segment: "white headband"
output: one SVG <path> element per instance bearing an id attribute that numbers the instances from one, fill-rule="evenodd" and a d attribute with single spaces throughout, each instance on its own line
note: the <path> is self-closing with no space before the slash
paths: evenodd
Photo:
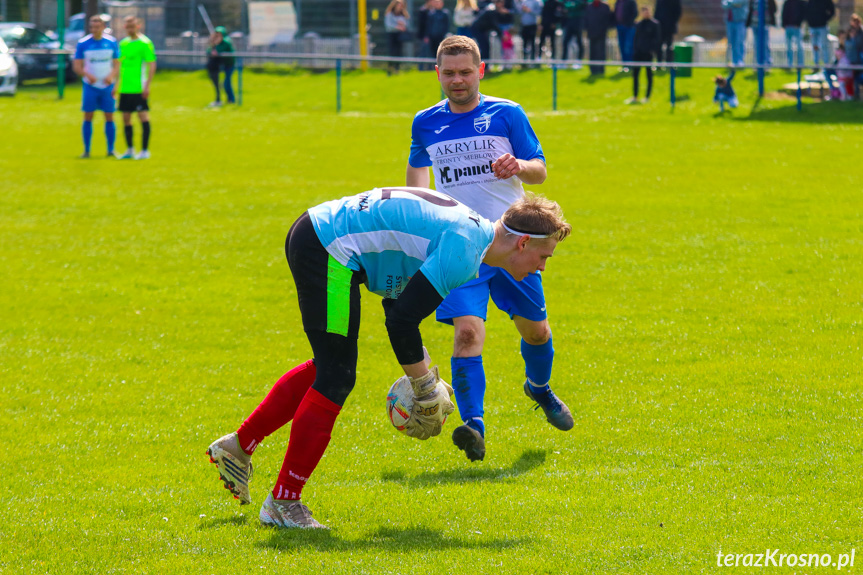
<path id="1" fill-rule="evenodd" d="M 509 234 L 521 236 L 527 236 L 531 238 L 541 239 L 545 239 L 551 237 L 551 234 L 534 234 L 525 232 L 517 231 L 509 227 L 501 219 L 501 224 L 503 227 Z"/>

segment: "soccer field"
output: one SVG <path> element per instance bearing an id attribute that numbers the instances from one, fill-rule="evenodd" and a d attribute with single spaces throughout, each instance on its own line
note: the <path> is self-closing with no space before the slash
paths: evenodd
<path id="1" fill-rule="evenodd" d="M 61 102 L 49 86 L 23 88 L 15 98 L 0 100 L 0 265 L 3 288 L 0 292 L 0 470 L 0 573 L 633 573 L 746 573 L 758 568 L 717 566 L 728 555 L 775 553 L 769 573 L 828 573 L 856 549 L 854 573 L 863 565 L 863 452 L 863 181 L 856 166 L 863 152 L 863 104 L 806 102 L 802 113 L 780 96 L 756 102 L 756 80 L 742 76 L 735 84 L 742 106 L 718 117 L 708 71 L 678 82 L 679 105 L 668 107 L 668 75 L 659 75 L 651 104 L 625 107 L 632 80 L 621 75 L 592 83 L 581 71 L 559 74 L 559 112 L 551 111 L 551 72 L 538 70 L 488 77 L 481 91 L 522 102 L 548 156 L 549 180 L 533 189 L 560 202 L 574 231 L 550 260 L 544 280 L 556 352 L 552 386 L 573 410 L 575 428 L 566 434 L 551 427 L 525 397 L 518 334 L 503 313 L 490 309 L 486 347 L 488 455 L 472 465 L 449 439 L 457 418 L 452 416 L 441 436 L 422 443 L 397 433 L 384 416 L 385 392 L 401 372 L 388 343 L 379 298 L 365 292 L 357 385 L 338 419 L 329 448 L 302 496 L 327 531 L 277 531 L 261 527 L 256 515 L 281 466 L 290 429 L 281 429 L 256 452 L 251 506 L 241 508 L 224 488 L 204 452 L 211 441 L 237 428 L 284 372 L 310 357 L 284 255 L 284 237 L 295 218 L 313 204 L 380 186 L 403 184 L 413 113 L 438 101 L 439 86 L 431 73 L 348 73 L 343 80 L 344 113 L 336 115 L 333 74 L 246 74 L 243 107 L 204 109 L 212 95 L 204 73 L 159 73 L 152 88 L 152 160 L 105 160 L 101 114 L 94 124 L 93 159 L 80 161 L 80 85 L 72 85 Z M 448 380 L 452 329 L 428 319 L 423 325 L 424 342 Z M 767 78 L 769 92 L 793 78 L 776 71 Z M 831 566 L 811 566 L 810 554 L 829 555 Z"/>

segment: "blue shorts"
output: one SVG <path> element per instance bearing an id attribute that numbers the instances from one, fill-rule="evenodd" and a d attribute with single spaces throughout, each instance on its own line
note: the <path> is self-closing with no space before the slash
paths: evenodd
<path id="1" fill-rule="evenodd" d="M 101 89 L 92 87 L 89 84 L 83 83 L 83 95 L 82 112 L 94 112 L 98 110 L 107 113 L 113 113 L 115 110 L 115 102 L 112 96 L 112 91 L 113 85 Z"/>
<path id="2" fill-rule="evenodd" d="M 489 295 L 498 308 L 511 316 L 520 316 L 532 321 L 541 321 L 547 318 L 546 307 L 542 285 L 541 274 L 537 272 L 531 274 L 521 281 L 517 281 L 503 269 L 481 264 L 479 277 L 451 291 L 435 312 L 437 321 L 451 325 L 454 317 L 475 316 L 486 320 Z"/>

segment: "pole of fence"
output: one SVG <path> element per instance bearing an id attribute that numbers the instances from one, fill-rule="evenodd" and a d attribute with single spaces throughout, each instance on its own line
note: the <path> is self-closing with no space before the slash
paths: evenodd
<path id="1" fill-rule="evenodd" d="M 238 106 L 242 106 L 243 98 L 243 59 L 238 57 Z"/>
<path id="2" fill-rule="evenodd" d="M 802 69 L 798 67 L 797 72 L 797 107 L 798 111 L 802 111 L 802 92 L 801 81 Z"/>
<path id="3" fill-rule="evenodd" d="M 552 81 L 553 111 L 557 111 L 557 68 L 558 70 L 557 64 L 552 64 Z"/>
<path id="4" fill-rule="evenodd" d="M 336 110 L 338 114 L 341 110 L 341 73 L 342 63 L 341 59 L 337 59 L 336 62 Z"/>
<path id="5" fill-rule="evenodd" d="M 767 41 L 767 31 L 765 19 L 766 13 L 765 5 L 767 0 L 758 0 L 758 21 L 756 38 L 757 42 L 757 48 L 756 52 L 758 65 L 762 66 L 766 64 L 768 60 L 767 53 L 768 42 Z M 759 97 L 764 97 L 764 83 L 765 69 L 761 66 L 758 70 L 758 75 Z"/>
<path id="6" fill-rule="evenodd" d="M 57 21 L 59 48 L 62 49 L 65 37 L 65 6 L 64 0 L 58 0 L 57 5 Z M 62 101 L 64 94 L 66 67 L 66 57 L 64 53 L 57 56 L 58 66 L 57 78 L 58 82 L 58 98 Z"/>
<path id="7" fill-rule="evenodd" d="M 369 56 L 368 45 L 367 18 L 367 9 L 366 0 L 358 0 L 357 4 L 358 18 L 359 47 L 360 55 L 365 56 Z M 361 68 L 364 73 L 368 70 L 368 61 L 364 58 L 361 62 Z"/>
<path id="8" fill-rule="evenodd" d="M 675 87 L 676 67 L 670 67 L 670 102 L 673 110 L 675 106 L 676 100 Z"/>

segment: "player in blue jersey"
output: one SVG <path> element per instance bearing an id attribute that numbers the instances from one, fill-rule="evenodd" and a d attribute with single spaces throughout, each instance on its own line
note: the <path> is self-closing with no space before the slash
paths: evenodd
<path id="1" fill-rule="evenodd" d="M 215 441 L 206 451 L 219 470 L 223 483 L 243 505 L 251 501 L 248 484 L 252 474 L 251 455 L 262 440 L 293 419 L 287 452 L 275 486 L 264 502 L 259 517 L 264 524 L 284 527 L 321 528 L 300 500 L 302 490 L 326 450 L 336 419 L 356 381 L 361 283 L 383 298 L 386 326 L 395 356 L 412 385 L 416 399 L 405 433 L 421 440 L 440 434 L 444 417 L 455 409 L 449 397 L 452 391 L 424 353 L 419 325 L 453 289 L 477 276 L 481 263 L 506 269 L 517 280 L 543 269 L 558 243 L 572 231 L 556 203 L 531 195 L 516 202 L 494 224 L 443 193 L 421 188 L 382 188 L 316 206 L 298 218 L 287 235 L 286 254 L 296 286 L 303 326 L 315 357 L 281 377 L 264 400 L 236 431 Z"/>
<path id="2" fill-rule="evenodd" d="M 465 36 L 452 36 L 441 43 L 437 56 L 437 74 L 446 99 L 416 114 L 412 128 L 412 141 L 406 176 L 407 185 L 428 187 L 430 182 L 428 167 L 432 167 L 436 188 L 472 208 L 491 221 L 497 220 L 511 204 L 524 195 L 522 183 L 540 184 L 546 179 L 546 166 L 542 148 L 521 106 L 508 100 L 486 96 L 479 92 L 479 84 L 485 70 L 477 43 Z M 554 353 L 540 273 L 535 272 L 519 283 L 504 270 L 482 265 L 478 278 L 453 291 L 438 309 L 436 315 L 438 321 L 454 325 L 454 350 L 451 362 L 456 401 L 463 424 L 453 431 L 453 442 L 474 462 L 485 457 L 484 399 L 486 384 L 482 353 L 489 296 L 502 311 L 509 314 L 522 338 L 521 351 L 525 364 L 524 393 L 542 407 L 548 422 L 565 432 L 573 427 L 573 419 L 569 409 L 551 390 L 549 385 Z"/>
<path id="3" fill-rule="evenodd" d="M 92 120 L 95 112 L 100 109 L 105 115 L 105 133 L 107 141 L 107 151 L 109 158 L 114 156 L 115 128 L 113 117 L 115 102 L 112 95 L 113 85 L 118 76 L 119 68 L 119 49 L 117 41 L 112 36 L 104 34 L 105 24 L 101 17 L 97 15 L 90 18 L 89 23 L 90 34 L 80 39 L 77 44 L 73 62 L 73 69 L 83 79 L 83 97 L 82 110 L 84 114 L 82 133 L 84 148 L 83 158 L 89 158 L 92 135 Z"/>

